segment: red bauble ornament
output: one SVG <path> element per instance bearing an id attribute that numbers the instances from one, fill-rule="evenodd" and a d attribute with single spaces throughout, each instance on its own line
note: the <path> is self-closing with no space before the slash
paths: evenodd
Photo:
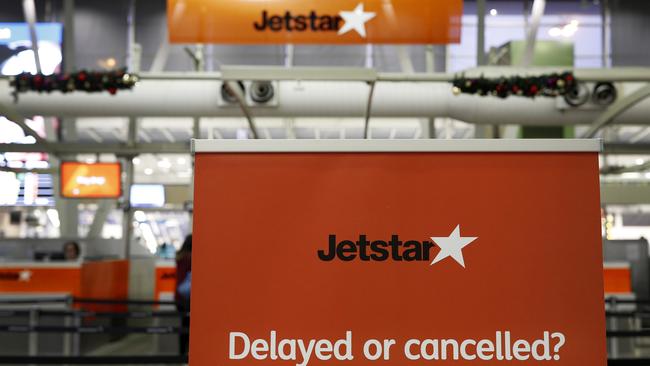
<path id="1" fill-rule="evenodd" d="M 117 91 L 117 88 L 115 87 L 110 87 L 107 89 L 108 91 L 111 95 L 115 95 Z"/>

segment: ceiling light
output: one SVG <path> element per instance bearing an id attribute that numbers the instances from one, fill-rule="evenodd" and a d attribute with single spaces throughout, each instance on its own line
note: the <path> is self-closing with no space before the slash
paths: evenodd
<path id="1" fill-rule="evenodd" d="M 493 8 L 493 9 L 490 10 L 490 14 L 491 16 L 495 16 L 498 15 L 498 11 L 497 10 Z"/>
<path id="2" fill-rule="evenodd" d="M 550 29 L 549 28 L 548 34 L 553 37 L 558 37 L 562 34 L 562 30 L 558 27 L 554 27 Z"/>
<path id="3" fill-rule="evenodd" d="M 170 161 L 166 159 L 161 159 L 163 160 L 159 160 L 157 164 L 159 168 L 164 169 L 170 169 L 171 167 L 171 163 Z"/>
<path id="4" fill-rule="evenodd" d="M 147 169 L 144 169 L 144 174 L 147 175 L 152 175 L 153 173 L 153 169 L 149 168 L 145 168 Z"/>
<path id="5" fill-rule="evenodd" d="M 643 165 L 645 161 L 643 161 L 645 160 L 641 158 L 637 158 L 635 161 L 636 165 Z"/>
<path id="6" fill-rule="evenodd" d="M 139 165 L 141 163 L 141 159 L 137 157 L 134 157 L 132 161 L 134 165 Z"/>

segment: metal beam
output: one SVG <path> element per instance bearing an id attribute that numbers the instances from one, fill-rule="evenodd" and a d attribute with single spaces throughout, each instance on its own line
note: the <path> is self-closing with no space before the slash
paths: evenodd
<path id="1" fill-rule="evenodd" d="M 57 172 L 58 170 L 54 168 L 38 168 L 34 169 L 22 168 L 15 168 L 3 166 L 0 166 L 0 171 L 6 172 L 21 173 L 27 173 L 48 174 L 52 174 Z"/>
<path id="2" fill-rule="evenodd" d="M 38 50 L 38 39 L 36 31 L 36 11 L 35 7 L 34 0 L 23 0 L 22 4 L 25 20 L 27 22 L 29 30 L 31 43 L 31 47 L 33 52 L 36 69 L 37 74 L 42 74 L 42 70 L 41 66 L 40 57 Z"/>
<path id="3" fill-rule="evenodd" d="M 650 161 L 642 164 L 629 166 L 609 166 L 605 168 L 601 169 L 600 173 L 604 175 L 613 175 L 625 173 L 630 172 L 641 172 L 645 171 L 650 170 Z"/>
<path id="4" fill-rule="evenodd" d="M 149 71 L 152 73 L 158 73 L 163 71 L 167 62 L 169 53 L 170 45 L 168 41 L 168 31 L 167 27 L 163 27 L 162 34 L 162 39 L 160 44 L 156 52 L 152 63 Z"/>
<path id="5" fill-rule="evenodd" d="M 111 210 L 114 206 L 114 200 L 101 200 L 98 206 L 87 234 L 85 239 L 97 239 L 101 238 L 102 231 L 105 223 Z"/>
<path id="6" fill-rule="evenodd" d="M 64 40 L 63 55 L 63 60 L 64 72 L 69 73 L 74 72 L 76 68 L 75 61 L 75 27 L 74 16 L 75 0 L 63 0 L 64 23 L 63 36 Z"/>
<path id="7" fill-rule="evenodd" d="M 190 153 L 190 146 L 189 141 L 180 143 L 137 143 L 131 147 L 125 143 L 107 143 L 103 144 L 91 143 L 50 143 L 47 148 L 39 144 L 0 144 L 0 152 L 47 152 L 49 148 L 53 153 L 60 154 L 115 154 L 119 156 L 133 156 L 141 154 L 183 154 Z M 635 144 L 623 143 L 604 143 L 604 151 L 609 154 L 631 155 L 646 154 L 650 154 L 650 143 Z"/>
<path id="8" fill-rule="evenodd" d="M 526 37 L 526 45 L 524 54 L 522 62 L 522 66 L 529 67 L 533 61 L 536 41 L 539 28 L 541 21 L 543 15 L 545 10 L 546 0 L 534 0 L 531 13 L 531 20 L 528 27 Z"/>
<path id="9" fill-rule="evenodd" d="M 10 121 L 18 125 L 23 131 L 25 135 L 32 136 L 39 143 L 45 145 L 49 143 L 35 131 L 25 123 L 26 118 L 18 113 L 13 107 L 2 103 L 0 103 L 0 114 L 6 117 Z"/>
<path id="10" fill-rule="evenodd" d="M 369 135 L 369 122 L 371 115 L 372 102 L 375 88 L 375 83 L 374 81 L 369 83 L 370 88 L 368 98 L 365 114 L 364 131 L 364 139 L 367 139 Z"/>
<path id="11" fill-rule="evenodd" d="M 617 155 L 615 154 L 624 155 L 629 155 L 650 154 L 650 144 L 648 143 L 639 144 L 619 143 L 604 143 L 604 153 L 611 155 Z"/>
<path id="12" fill-rule="evenodd" d="M 305 81 L 309 80 L 326 81 L 373 81 L 377 79 L 377 74 L 374 69 L 364 68 L 340 67 L 297 67 L 289 68 L 273 66 L 250 67 L 248 66 L 227 66 L 223 65 L 221 69 L 221 76 L 223 80 L 233 81 L 246 80 L 271 81 L 278 80 L 298 80 Z"/>
<path id="13" fill-rule="evenodd" d="M 476 54 L 477 66 L 482 66 L 486 64 L 485 43 L 485 26 L 486 4 L 486 0 L 477 0 L 476 4 L 477 8 L 477 45 Z"/>
<path id="14" fill-rule="evenodd" d="M 366 68 L 326 67 L 297 67 L 289 68 L 274 66 L 222 66 L 222 72 L 148 72 L 139 74 L 140 80 L 249 80 L 272 81 L 292 80 L 309 81 L 363 81 L 404 82 L 450 82 L 458 75 L 453 73 L 435 73 L 431 72 L 411 74 L 399 73 L 377 73 L 374 69 Z M 495 66 L 484 66 L 466 70 L 462 73 L 467 77 L 506 77 L 516 75 L 534 75 L 572 71 L 577 79 L 584 82 L 610 81 L 615 82 L 650 82 L 650 67 L 620 67 L 607 69 L 595 68 L 545 67 L 534 67 L 530 68 Z M 0 79 L 9 77 L 0 75 Z"/>
<path id="15" fill-rule="evenodd" d="M 632 93 L 617 101 L 598 117 L 583 136 L 585 138 L 593 138 L 599 130 L 608 125 L 617 117 L 624 112 L 646 98 L 650 96 L 650 82 Z"/>
<path id="16" fill-rule="evenodd" d="M 398 45 L 398 55 L 401 68 L 402 72 L 408 74 L 412 74 L 415 72 L 414 68 L 408 49 L 406 45 Z"/>
<path id="17" fill-rule="evenodd" d="M 133 156 L 148 153 L 158 153 L 181 154 L 190 152 L 190 146 L 189 141 L 181 143 L 146 143 L 130 145 L 126 143 L 108 144 L 86 143 L 67 143 L 31 144 L 0 144 L 0 152 L 50 152 L 56 154 L 115 154 L 119 156 Z"/>

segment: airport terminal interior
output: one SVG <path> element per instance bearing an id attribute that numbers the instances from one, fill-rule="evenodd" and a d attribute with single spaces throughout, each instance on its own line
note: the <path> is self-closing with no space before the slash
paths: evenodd
<path id="1" fill-rule="evenodd" d="M 193 212 L 201 197 L 195 194 L 195 139 L 218 141 L 299 141 L 304 148 L 328 146 L 342 140 L 399 141 L 406 144 L 462 141 L 494 140 L 563 139 L 571 150 L 578 139 L 597 139 L 602 147 L 598 156 L 600 211 L 603 289 L 601 302 L 608 364 L 612 365 L 650 365 L 650 87 L 650 2 L 644 0 L 270 0 L 2 0 L 0 12 L 0 364 L 187 364 L 190 317 L 189 292 L 192 257 Z M 538 225 L 553 232 L 556 218 L 544 217 Z M 286 200 L 311 200 L 302 190 Z M 571 175 L 557 174 L 556 181 L 570 183 Z M 259 187 L 267 184 L 263 175 L 255 175 Z M 214 221 L 212 231 L 229 230 Z M 508 197 L 492 197 L 495 206 Z M 241 225 L 254 228 L 258 223 L 253 220 Z M 430 196 L 445 196 L 433 187 Z M 219 180 L 222 173 L 215 169 L 212 179 Z M 504 224 L 492 216 L 494 227 Z M 235 189 L 231 195 L 249 195 Z"/>

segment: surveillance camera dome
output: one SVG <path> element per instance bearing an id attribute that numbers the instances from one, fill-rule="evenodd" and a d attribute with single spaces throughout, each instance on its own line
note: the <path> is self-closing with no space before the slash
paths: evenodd
<path id="1" fill-rule="evenodd" d="M 571 106 L 576 107 L 580 106 L 584 104 L 589 100 L 590 96 L 590 92 L 587 86 L 583 83 L 578 83 L 574 89 L 568 91 L 564 96 L 565 102 Z"/>
<path id="2" fill-rule="evenodd" d="M 602 105 L 610 105 L 616 100 L 617 96 L 617 90 L 613 83 L 609 82 L 598 82 L 594 87 L 592 95 L 592 99 L 595 104 Z"/>
<path id="3" fill-rule="evenodd" d="M 254 102 L 262 104 L 263 103 L 267 103 L 273 99 L 275 93 L 273 84 L 268 81 L 255 81 L 250 85 L 250 89 L 249 93 L 251 98 Z"/>
<path id="4" fill-rule="evenodd" d="M 221 97 L 224 101 L 228 103 L 233 104 L 237 103 L 237 98 L 227 86 L 228 85 L 224 82 L 221 87 Z M 239 88 L 240 93 L 244 93 L 245 87 L 243 83 L 244 82 L 238 81 L 236 83 L 232 83 L 233 87 Z"/>

